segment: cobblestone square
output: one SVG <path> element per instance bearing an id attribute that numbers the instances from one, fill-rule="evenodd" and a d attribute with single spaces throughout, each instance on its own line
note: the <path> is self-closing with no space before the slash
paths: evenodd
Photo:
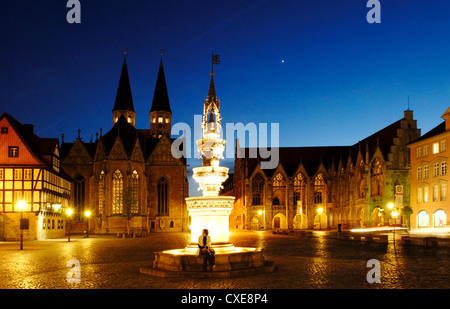
<path id="1" fill-rule="evenodd" d="M 152 234 L 144 238 L 118 238 L 111 236 L 90 235 L 90 239 L 72 235 L 70 243 L 65 239 L 24 242 L 24 251 L 19 250 L 19 242 L 0 242 L 0 259 L 2 260 L 0 289 L 417 289 L 436 289 L 449 288 L 450 261 L 448 258 L 449 248 L 431 248 L 416 246 L 404 246 L 398 243 L 398 238 L 394 246 L 391 234 L 388 244 L 361 242 L 337 239 L 335 231 L 325 232 L 314 232 L 311 237 L 302 237 L 298 235 L 275 235 L 270 231 L 230 231 L 230 240 L 235 246 L 246 247 L 265 247 L 267 259 L 276 262 L 275 272 L 246 277 L 211 279 L 174 279 L 153 277 L 139 273 L 140 267 L 151 267 L 154 259 L 154 252 L 169 249 L 183 248 L 190 241 L 190 233 Z M 67 261 L 75 259 L 80 262 L 81 277 L 79 283 L 69 283 L 66 276 L 71 269 L 67 267 Z M 368 283 L 367 275 L 371 268 L 366 265 L 371 258 L 380 261 L 380 283 Z"/>

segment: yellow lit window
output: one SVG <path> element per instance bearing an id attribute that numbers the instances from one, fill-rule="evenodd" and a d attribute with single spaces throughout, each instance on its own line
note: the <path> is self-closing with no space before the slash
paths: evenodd
<path id="1" fill-rule="evenodd" d="M 435 143 L 433 143 L 433 154 L 435 154 L 439 153 L 439 143 L 437 142 Z"/>
<path id="2" fill-rule="evenodd" d="M 417 147 L 416 150 L 416 158 L 421 158 L 422 156 L 422 147 Z"/>
<path id="3" fill-rule="evenodd" d="M 424 199 L 424 202 L 428 202 L 429 200 L 429 187 L 424 187 L 424 197 L 423 195 Z"/>
<path id="4" fill-rule="evenodd" d="M 32 180 L 32 170 L 30 169 L 25 169 L 24 172 L 24 180 Z"/>
<path id="5" fill-rule="evenodd" d="M 163 123 L 163 117 L 158 117 L 158 123 Z"/>
<path id="6" fill-rule="evenodd" d="M 22 180 L 22 169 L 15 169 L 14 175 L 14 179 L 17 180 Z"/>
<path id="7" fill-rule="evenodd" d="M 446 140 L 442 140 L 441 142 L 440 140 L 440 152 L 445 152 L 447 147 L 447 142 Z"/>
<path id="8" fill-rule="evenodd" d="M 166 123 L 169 123 L 169 117 L 166 117 Z"/>

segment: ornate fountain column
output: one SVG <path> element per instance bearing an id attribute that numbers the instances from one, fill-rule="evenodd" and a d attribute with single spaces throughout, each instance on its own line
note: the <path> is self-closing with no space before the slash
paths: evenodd
<path id="1" fill-rule="evenodd" d="M 202 139 L 197 140 L 197 146 L 202 162 L 202 167 L 193 168 L 193 178 L 199 184 L 199 188 L 202 192 L 202 196 L 186 198 L 187 209 L 191 218 L 191 244 L 187 246 L 186 250 L 196 250 L 198 238 L 202 233 L 202 229 L 208 229 L 212 242 L 213 247 L 218 251 L 229 251 L 235 249 L 229 242 L 229 216 L 233 208 L 235 197 L 225 196 L 219 196 L 219 192 L 222 187 L 223 182 L 228 178 L 228 168 L 220 166 L 220 159 L 223 159 L 223 152 L 225 148 L 225 141 L 221 137 L 221 129 L 220 102 L 217 98 L 215 90 L 214 77 L 214 72 L 211 72 L 211 78 L 208 96 L 205 100 L 203 113 L 202 132 Z"/>

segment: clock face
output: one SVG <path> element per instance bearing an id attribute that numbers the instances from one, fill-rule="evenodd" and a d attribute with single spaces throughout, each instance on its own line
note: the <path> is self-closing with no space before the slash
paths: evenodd
<path id="1" fill-rule="evenodd" d="M 403 189 L 403 186 L 396 186 L 396 193 L 402 193 Z"/>

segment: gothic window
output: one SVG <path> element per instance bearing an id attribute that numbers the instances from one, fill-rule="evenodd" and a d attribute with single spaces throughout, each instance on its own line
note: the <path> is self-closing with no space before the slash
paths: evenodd
<path id="1" fill-rule="evenodd" d="M 278 172 L 273 179 L 273 205 L 284 205 L 285 203 L 286 189 L 286 182 L 284 176 L 279 172 Z"/>
<path id="2" fill-rule="evenodd" d="M 367 183 L 365 178 L 363 178 L 360 182 L 360 192 L 359 190 L 360 194 L 359 197 L 362 198 L 366 198 L 367 190 Z"/>
<path id="3" fill-rule="evenodd" d="M 85 192 L 85 182 L 84 178 L 80 175 L 77 175 L 75 179 L 74 186 L 74 198 L 75 218 L 76 220 L 80 220 L 82 214 L 84 210 Z"/>
<path id="4" fill-rule="evenodd" d="M 252 205 L 261 205 L 261 194 L 259 193 L 253 193 Z"/>
<path id="5" fill-rule="evenodd" d="M 116 170 L 113 175 L 113 197 L 112 210 L 112 214 L 122 214 L 123 212 L 123 175 L 121 171 L 120 170 Z"/>
<path id="6" fill-rule="evenodd" d="M 158 182 L 157 188 L 158 198 L 158 214 L 167 214 L 168 212 L 168 184 L 166 178 L 162 177 Z"/>
<path id="7" fill-rule="evenodd" d="M 99 206 L 99 214 L 103 214 L 104 213 L 105 197 L 105 174 L 102 170 L 99 176 L 98 194 Z"/>
<path id="8" fill-rule="evenodd" d="M 325 182 L 324 177 L 322 173 L 320 173 L 315 177 L 314 186 L 314 203 L 316 204 L 320 204 L 325 202 L 324 198 L 325 186 Z"/>
<path id="9" fill-rule="evenodd" d="M 305 198 L 306 190 L 306 186 L 305 177 L 300 173 L 299 172 L 294 179 L 294 210 L 298 202 L 302 202 Z"/>
<path id="10" fill-rule="evenodd" d="M 265 183 L 262 175 L 258 173 L 254 177 L 252 181 L 252 205 L 262 205 L 263 201 L 262 196 L 263 198 L 264 186 Z"/>
<path id="11" fill-rule="evenodd" d="M 371 196 L 382 196 L 383 194 L 384 180 L 384 173 L 382 164 L 378 158 L 376 158 L 372 166 L 371 183 Z"/>
<path id="12" fill-rule="evenodd" d="M 139 175 L 135 169 L 132 174 L 131 182 L 132 196 L 133 204 L 131 208 L 131 213 L 134 214 L 138 214 L 139 212 L 139 206 L 140 202 L 139 196 L 140 186 L 140 182 Z"/>

